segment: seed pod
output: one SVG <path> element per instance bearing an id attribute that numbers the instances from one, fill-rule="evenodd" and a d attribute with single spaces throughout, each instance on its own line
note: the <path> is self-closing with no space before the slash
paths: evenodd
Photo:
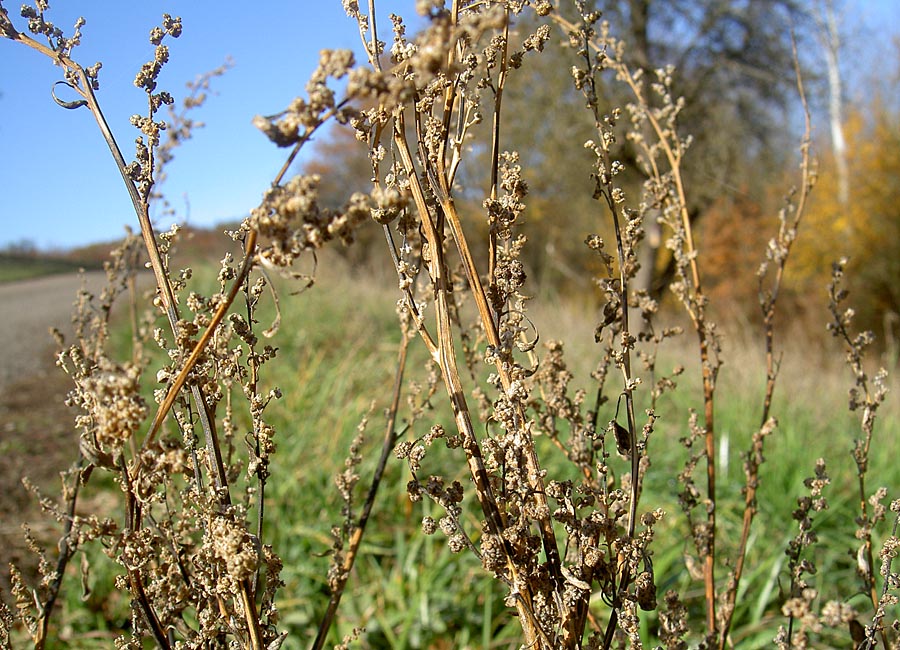
<path id="1" fill-rule="evenodd" d="M 850 619 L 848 622 L 849 628 L 854 650 L 861 648 L 866 639 L 866 629 L 855 619 Z"/>
<path id="2" fill-rule="evenodd" d="M 617 451 L 624 456 L 629 457 L 632 449 L 630 432 L 613 420 L 611 423 L 616 440 Z"/>
<path id="3" fill-rule="evenodd" d="M 650 571 L 643 571 L 637 577 L 635 581 L 636 599 L 641 609 L 645 611 L 652 611 L 657 608 L 656 589 L 652 572 Z"/>

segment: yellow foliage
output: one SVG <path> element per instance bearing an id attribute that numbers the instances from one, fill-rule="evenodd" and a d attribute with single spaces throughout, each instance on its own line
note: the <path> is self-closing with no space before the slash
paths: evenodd
<path id="1" fill-rule="evenodd" d="M 856 107 L 850 110 L 844 125 L 847 153 L 849 196 L 845 205 L 840 200 L 837 166 L 827 142 L 820 149 L 819 178 L 794 251 L 793 280 L 796 289 L 823 295 L 833 261 L 842 256 L 850 258 L 851 301 L 862 318 L 860 325 L 890 336 L 881 329 L 900 309 L 900 293 L 896 286 L 900 276 L 900 113 L 875 98 L 870 106 Z"/>

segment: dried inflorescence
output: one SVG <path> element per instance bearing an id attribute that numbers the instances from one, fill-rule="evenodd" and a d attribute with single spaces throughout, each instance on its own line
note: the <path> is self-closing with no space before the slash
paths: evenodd
<path id="1" fill-rule="evenodd" d="M 509 42 L 506 19 L 495 6 L 479 5 L 455 13 L 429 6 L 430 26 L 415 42 L 407 41 L 403 23 L 395 17 L 391 75 L 404 81 L 413 94 L 405 97 L 389 91 L 390 82 L 378 83 L 379 107 L 363 111 L 364 119 L 354 123 L 359 138 L 370 141 L 376 191 L 394 186 L 411 197 L 395 220 L 376 216 L 391 244 L 398 235 L 402 244 L 393 250 L 405 308 L 437 361 L 452 400 L 458 434 L 426 435 L 401 442 L 394 450 L 414 475 L 407 488 L 414 503 L 427 496 L 445 508 L 443 519 L 423 518 L 423 530 L 430 534 L 440 528 L 448 537 L 451 551 L 470 545 L 488 571 L 510 586 L 508 603 L 520 611 L 527 640 L 576 647 L 587 624 L 587 607 L 594 584 L 599 584 L 606 600 L 621 617 L 621 625 L 634 633 L 637 628 L 633 608 L 655 608 L 655 581 L 649 557 L 652 528 L 663 513 L 636 514 L 641 475 L 646 471 L 646 447 L 655 417 L 651 411 L 641 432 L 629 417 L 630 432 L 621 443 L 633 460 L 632 471 L 621 472 L 622 488 L 609 489 L 612 472 L 595 419 L 606 398 L 601 389 L 590 412 L 582 390 L 570 397 L 561 344 L 551 344 L 544 359 L 537 358 L 535 328 L 527 316 L 526 270 L 520 255 L 528 240 L 518 232 L 528 190 L 517 155 L 493 148 L 492 187 L 484 202 L 490 242 L 486 280 L 480 279 L 466 239 L 472 235 L 460 220 L 452 200 L 453 179 L 472 129 L 486 110 L 499 111 L 500 94 L 508 74 L 523 65 L 525 53 L 542 51 L 551 33 L 545 24 L 524 36 L 520 50 Z M 419 478 L 436 439 L 444 439 L 450 449 L 464 449 L 483 516 L 478 546 L 461 526 L 462 487 L 439 476 Z M 482 373 L 479 361 L 491 368 L 486 380 L 494 395 L 478 385 L 473 391 L 493 435 L 479 440 L 472 430 L 460 374 L 452 359 L 454 337 L 459 336 L 471 373 Z M 547 434 L 584 473 L 580 484 L 546 482 L 536 457 L 534 434 Z M 631 375 L 628 358 L 637 340 L 619 321 L 624 310 L 613 308 L 608 323 L 616 323 L 616 344 L 605 357 L 625 373 L 628 395 L 641 383 Z M 636 213 L 624 212 L 623 238 L 631 256 L 642 234 Z M 474 338 L 460 320 L 463 298 L 470 293 L 479 316 Z M 344 6 L 358 21 L 365 41 L 373 18 L 362 14 L 356 2 Z M 368 43 L 373 75 L 383 74 L 377 55 L 383 46 L 373 37 Z M 421 317 L 425 305 L 437 309 L 437 330 L 433 335 Z M 567 558 L 560 558 L 552 520 L 557 520 L 566 537 Z M 624 283 L 611 280 L 607 285 L 617 304 L 626 305 Z M 416 141 L 407 140 L 404 123 L 409 109 L 420 134 Z M 431 305 L 414 296 L 423 279 L 435 296 Z M 448 262 L 448 229 L 461 259 L 460 268 Z M 609 197 L 615 207 L 624 202 L 622 188 L 610 188 Z M 449 111 L 459 110 L 456 133 L 448 133 Z M 376 138 L 379 133 L 392 133 L 390 150 Z M 648 318 L 654 309 L 651 300 L 638 301 Z M 536 14 L 548 15 L 549 3 L 537 3 Z M 483 354 L 473 354 L 473 341 L 483 340 Z M 510 17 L 522 10 L 523 3 L 507 7 Z"/>
<path id="2" fill-rule="evenodd" d="M 173 648 L 176 632 L 183 647 L 201 647 L 225 634 L 245 639 L 251 647 L 277 646 L 283 638 L 274 630 L 278 615 L 274 602 L 281 562 L 269 546 L 261 543 L 262 520 L 251 520 L 246 505 L 232 503 L 233 495 L 261 510 L 276 431 L 266 420 L 265 408 L 281 394 L 275 389 L 264 391 L 259 383 L 259 369 L 275 357 L 275 349 L 258 341 L 254 316 L 267 281 L 245 282 L 250 254 L 239 269 L 228 256 L 219 275 L 219 291 L 207 296 L 190 288 L 193 270 L 172 268 L 172 256 L 178 237 L 177 228 L 156 237 L 148 218 L 149 202 L 159 198 L 160 165 L 170 160 L 173 147 L 188 137 L 195 123 L 186 118 L 188 109 L 201 104 L 209 80 L 197 82 L 184 112 L 177 117 L 177 137 L 161 144 L 166 122 L 157 118 L 160 107 L 174 103 L 169 92 L 158 90 L 159 76 L 170 55 L 163 39 L 181 35 L 181 20 L 164 14 L 161 25 L 150 32 L 154 59 L 143 66 L 134 82 L 147 93 L 148 113 L 131 118 L 139 132 L 137 160 L 126 165 L 111 134 L 103 130 L 134 202 L 149 260 L 157 278 L 156 315 L 133 313 L 132 358 L 118 361 L 110 350 L 110 319 L 114 302 L 125 292 L 135 292 L 137 271 L 144 265 L 140 239 L 130 235 L 106 266 L 108 285 L 98 298 L 82 290 L 74 319 L 76 342 L 64 346 L 57 361 L 75 382 L 68 403 L 78 410 L 75 423 L 81 430 L 78 462 L 64 476 L 63 506 L 42 497 L 40 503 L 64 525 L 56 567 L 42 561 L 43 584 L 19 617 L 39 648 L 44 645 L 67 563 L 89 543 L 99 539 L 107 553 L 121 566 L 117 587 L 131 595 L 132 629 L 116 641 L 118 647 L 139 647 L 148 636 L 161 648 Z M 73 38 L 67 39 L 43 16 L 48 4 L 40 1 L 34 9 L 25 8 L 33 31 L 48 37 L 55 61 L 65 68 L 67 83 L 85 99 L 64 105 L 69 108 L 88 106 L 102 126 L 105 122 L 95 95 L 98 65 L 85 70 L 69 58 L 80 37 L 80 20 Z M 79 497 L 98 469 L 112 474 L 119 488 L 124 516 L 120 523 L 93 515 L 75 515 Z M 246 317 L 222 318 L 241 287 L 245 288 Z M 143 346 L 152 337 L 164 356 L 154 373 L 146 372 L 150 357 Z M 12 27 L 1 7 L 3 35 L 47 52 Z M 236 409 L 252 424 L 241 445 L 235 436 Z M 154 418 L 145 397 L 152 387 L 148 374 L 156 378 Z M 83 583 L 89 585 L 91 569 L 85 557 L 82 565 Z M 170 323 L 168 332 L 154 323 L 161 311 Z M 243 410 L 234 408 L 234 399 L 247 401 Z M 224 404 L 224 419 L 216 421 L 218 407 Z M 175 416 L 165 423 L 170 408 Z"/>
<path id="3" fill-rule="evenodd" d="M 305 253 L 319 249 L 328 242 L 336 239 L 346 244 L 352 243 L 354 230 L 372 216 L 373 207 L 370 197 L 357 193 L 352 196 L 343 210 L 337 211 L 319 207 L 317 199 L 318 176 L 299 176 L 293 178 L 284 185 L 272 188 L 266 194 L 262 205 L 254 210 L 242 226 L 242 230 L 258 232 L 263 241 L 259 254 L 260 261 L 276 269 L 290 269 L 296 259 Z"/>
<path id="4" fill-rule="evenodd" d="M 885 625 L 889 608 L 897 603 L 896 591 L 900 582 L 891 568 L 897 547 L 896 538 L 900 515 L 895 515 L 891 534 L 884 542 L 880 553 L 881 569 L 876 571 L 873 535 L 876 528 L 886 520 L 888 509 L 883 503 L 889 494 L 887 488 L 881 487 L 869 494 L 868 482 L 869 464 L 877 414 L 887 395 L 887 371 L 881 367 L 871 378 L 865 367 L 865 356 L 875 337 L 869 330 L 852 334 L 854 309 L 843 307 L 849 293 L 841 287 L 847 260 L 843 258 L 832 264 L 832 278 L 828 286 L 829 308 L 832 318 L 828 325 L 829 332 L 845 346 L 847 364 L 855 381 L 849 392 L 848 409 L 853 412 L 861 411 L 860 422 L 861 437 L 855 439 L 852 454 L 857 470 L 857 479 L 859 511 L 855 536 L 860 545 L 851 551 L 856 556 L 856 570 L 874 611 L 872 622 L 865 627 L 863 648 L 871 648 L 880 641 L 885 647 L 889 647 L 890 639 L 896 639 L 898 630 Z M 900 512 L 900 499 L 890 502 L 890 511 Z M 882 579 L 880 593 L 875 579 L 879 572 Z M 898 627 L 896 619 L 892 626 Z"/>
<path id="5" fill-rule="evenodd" d="M 94 371 L 79 380 L 77 397 L 73 396 L 72 404 L 86 410 L 86 415 L 77 419 L 75 424 L 84 429 L 87 439 L 95 441 L 98 447 L 111 450 L 115 455 L 143 423 L 147 413 L 147 406 L 139 392 L 140 369 L 131 365 L 117 366 L 107 359 L 101 359 L 100 364 Z"/>
<path id="6" fill-rule="evenodd" d="M 166 91 L 155 92 L 157 88 L 159 75 L 169 59 L 169 48 L 161 42 L 165 37 L 178 38 L 182 32 L 182 25 L 180 17 L 174 18 L 168 14 L 163 14 L 162 26 L 154 27 L 150 33 L 150 41 L 155 47 L 153 60 L 143 64 L 134 81 L 134 85 L 144 90 L 148 100 L 148 111 L 146 116 L 136 115 L 131 116 L 131 124 L 143 134 L 135 140 L 136 150 L 136 159 L 125 168 L 127 174 L 136 185 L 145 204 L 149 204 L 153 187 L 158 179 L 155 154 L 161 140 L 161 133 L 167 129 L 167 121 L 156 119 L 156 115 L 162 106 L 171 106 L 174 102 L 172 95 Z"/>
<path id="7" fill-rule="evenodd" d="M 804 482 L 810 493 L 797 499 L 798 506 L 792 514 L 793 519 L 798 522 L 798 533 L 789 543 L 787 552 L 790 575 L 790 589 L 788 598 L 782 607 L 782 613 L 789 619 L 787 628 L 782 627 L 775 639 L 776 645 L 781 648 L 795 647 L 804 648 L 808 647 L 810 633 L 818 633 L 821 629 L 821 623 L 815 609 L 815 602 L 818 597 L 818 591 L 807 581 L 807 577 L 816 573 L 816 567 L 812 560 L 807 558 L 808 552 L 818 541 L 818 537 L 813 528 L 813 515 L 824 510 L 829 506 L 822 490 L 830 483 L 824 460 L 820 458 L 816 461 L 815 474 Z"/>

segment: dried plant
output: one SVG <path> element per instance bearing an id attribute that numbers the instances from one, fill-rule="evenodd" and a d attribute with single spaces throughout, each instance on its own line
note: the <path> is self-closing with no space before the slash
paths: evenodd
<path id="1" fill-rule="evenodd" d="M 147 112 L 131 119 L 139 134 L 134 161 L 126 162 L 103 116 L 98 97 L 100 64 L 84 68 L 73 57 L 83 19 L 70 39 L 48 20 L 46 0 L 22 8 L 28 31 L 18 29 L 0 3 L 0 34 L 51 58 L 78 99 L 60 106 L 89 109 L 101 129 L 131 197 L 143 242 L 130 236 L 108 264 L 110 287 L 99 299 L 81 295 L 74 342 L 60 352 L 59 364 L 74 381 L 70 402 L 78 410 L 79 458 L 64 478 L 62 506 L 45 497 L 41 503 L 65 526 L 54 564 L 41 549 L 40 586 L 30 590 L 19 570 L 12 570 L 14 608 L 0 608 L 0 639 L 8 643 L 16 624 L 42 649 L 70 560 L 95 542 L 120 566 L 116 585 L 132 602 L 132 626 L 115 644 L 138 649 L 148 637 L 158 648 L 279 648 L 285 639 L 277 604 L 282 561 L 268 542 L 267 498 L 277 437 L 269 409 L 283 394 L 262 381 L 270 363 L 290 363 L 269 343 L 280 322 L 260 332 L 259 318 L 273 274 L 302 278 L 297 263 L 334 240 L 351 245 L 358 227 L 372 218 L 380 227 L 397 280 L 400 344 L 380 451 L 361 506 L 356 505 L 365 467 L 365 417 L 335 482 L 344 507 L 333 530 L 328 595 L 313 647 L 323 648 L 349 582 L 392 454 L 408 468 L 407 495 L 413 505 L 428 499 L 443 514 L 421 517 L 422 534 L 443 533 L 450 553 L 471 553 L 502 589 L 520 627 L 522 648 L 643 648 L 647 616 L 657 622 L 652 633 L 668 649 L 734 647 L 731 635 L 763 473 L 765 440 L 779 430 L 772 409 L 779 364 L 775 321 L 784 272 L 814 181 L 808 112 L 797 191 L 789 196 L 758 274 L 766 373 L 759 424 L 746 456 L 737 548 L 724 542 L 718 520 L 725 498 L 717 484 L 717 395 L 722 343 L 703 288 L 700 250 L 689 214 L 683 165 L 691 140 L 677 126 L 683 103 L 674 93 L 671 67 L 649 76 L 628 67 L 622 43 L 590 2 L 419 0 L 426 26 L 411 38 L 401 17 L 392 16 L 392 42 L 380 41 L 374 0 L 363 10 L 355 0 L 342 3 L 357 26 L 368 61 L 359 65 L 350 51 L 323 51 L 305 92 L 276 115 L 258 116 L 253 123 L 288 155 L 260 203 L 230 236 L 242 245 L 241 259 L 225 254 L 211 295 L 191 288 L 192 268 L 176 269 L 171 252 L 179 230 L 158 234 L 150 219 L 151 202 L 160 200 L 161 167 L 196 125 L 186 113 L 159 114 L 176 100 L 157 85 L 182 21 L 167 15 L 149 34 L 156 51 L 134 80 L 147 93 Z M 592 140 L 570 144 L 592 152 L 598 233 L 584 241 L 596 264 L 601 314 L 594 330 L 597 361 L 588 389 L 576 387 L 561 341 L 547 337 L 530 318 L 524 216 L 529 191 L 518 153 L 504 150 L 504 89 L 554 37 L 564 39 L 578 62 L 569 70 L 596 130 Z M 855 382 L 850 407 L 863 410 L 862 435 L 854 452 L 859 484 L 858 566 L 871 609 L 862 633 L 861 613 L 833 600 L 816 612 L 818 594 L 806 579 L 816 568 L 804 554 L 816 541 L 811 514 L 824 509 L 825 463 L 820 460 L 794 515 L 801 529 L 787 549 L 790 586 L 781 608 L 789 623 L 774 639 L 778 647 L 807 647 L 822 629 L 846 625 L 856 647 L 896 647 L 896 572 L 891 572 L 899 518 L 881 548 L 880 594 L 873 531 L 887 519 L 886 488 L 868 494 L 866 475 L 876 412 L 886 396 L 886 372 L 869 381 L 861 361 L 870 337 L 849 335 L 851 312 L 840 312 L 839 265 L 831 289 L 834 333 L 847 344 Z M 657 354 L 681 328 L 659 326 L 659 302 L 633 287 L 645 225 L 652 218 L 665 227 L 676 267 L 672 290 L 696 336 L 700 373 L 700 407 L 684 414 L 686 462 L 679 474 L 679 500 L 702 587 L 702 616 L 696 617 L 697 599 L 669 588 L 660 598 L 653 554 L 672 540 L 657 539 L 666 512 L 644 495 L 661 399 L 685 368 L 658 375 Z M 332 120 L 353 130 L 371 160 L 371 191 L 351 195 L 340 210 L 320 206 L 316 175 L 285 176 L 290 165 L 316 132 Z M 109 321 L 114 298 L 129 290 L 143 254 L 156 279 L 155 312 L 133 319 L 133 353 L 124 363 L 109 352 Z M 490 156 L 481 213 L 471 214 L 458 183 L 475 143 Z M 113 479 L 121 502 L 116 513 L 82 515 L 76 506 L 81 490 L 100 472 Z M 406 421 L 401 420 L 408 349 L 417 339 L 427 353 L 426 383 L 408 392 Z M 622 140 L 634 147 L 644 181 L 637 193 L 623 182 Z M 608 106 L 602 90 L 607 83 L 623 84 L 632 97 L 625 107 Z M 201 105 L 210 76 L 193 85 L 185 110 Z M 450 411 L 446 419 L 432 411 L 442 390 Z M 444 471 L 434 457 L 446 452 L 453 470 Z M 150 366 L 152 340 L 164 361 Z"/>

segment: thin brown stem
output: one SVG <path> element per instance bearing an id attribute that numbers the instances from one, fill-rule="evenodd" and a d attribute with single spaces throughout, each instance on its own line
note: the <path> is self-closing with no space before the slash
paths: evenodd
<path id="1" fill-rule="evenodd" d="M 59 553 L 54 578 L 49 587 L 47 596 L 41 609 L 40 625 L 35 642 L 35 650 L 43 650 L 48 637 L 50 621 L 55 604 L 58 598 L 67 567 L 77 548 L 72 539 L 78 497 L 81 484 L 81 471 L 84 465 L 84 457 L 81 453 L 69 473 L 74 479 L 68 499 L 67 516 L 65 520 L 63 533 L 58 542 Z"/>
<path id="2" fill-rule="evenodd" d="M 774 341 L 776 306 L 786 265 L 799 224 L 805 212 L 810 192 L 813 187 L 810 151 L 811 135 L 811 119 L 797 56 L 796 47 L 794 43 L 794 61 L 798 93 L 804 112 L 805 129 L 801 144 L 800 192 L 794 207 L 793 217 L 788 224 L 786 215 L 780 226 L 776 241 L 784 253 L 778 256 L 771 287 L 765 291 L 763 287 L 764 277 L 760 278 L 760 304 L 762 312 L 766 355 L 766 382 L 759 428 L 747 457 L 747 479 L 740 540 L 736 552 L 734 569 L 731 575 L 725 600 L 726 605 L 718 641 L 719 650 L 725 649 L 733 620 L 737 594 L 743 574 L 751 527 L 757 511 L 757 493 L 759 486 L 759 467 L 762 462 L 765 437 L 764 432 L 775 423 L 770 424 L 771 409 L 780 362 L 776 357 Z"/>
<path id="3" fill-rule="evenodd" d="M 402 391 L 408 349 L 410 338 L 404 331 L 399 348 L 391 401 L 386 422 L 381 453 L 360 515 L 351 535 L 341 569 L 341 576 L 338 586 L 331 594 L 326 611 L 321 620 L 312 650 L 321 650 L 324 646 L 327 635 L 343 596 L 348 578 L 358 555 L 359 548 L 368 523 L 388 460 L 397 442 L 398 434 L 396 422 Z"/>
<path id="4" fill-rule="evenodd" d="M 498 198 L 501 112 L 503 93 L 507 76 L 507 59 L 509 32 L 509 17 L 507 8 L 507 18 L 504 24 L 503 46 L 500 69 L 494 94 L 494 106 L 492 124 L 490 182 L 490 199 L 494 201 Z M 497 256 L 497 234 L 494 228 L 490 228 L 489 235 L 488 278 L 490 283 L 494 281 Z"/>
<path id="5" fill-rule="evenodd" d="M 140 569 L 126 567 L 130 590 L 133 598 L 144 617 L 146 623 L 160 650 L 167 650 L 171 647 L 158 616 L 149 599 L 143 586 L 143 580 L 140 573 Z M 125 529 L 133 532 L 139 530 L 141 526 L 141 505 L 135 496 L 133 480 L 123 457 L 119 459 L 119 468 L 126 504 Z"/>

